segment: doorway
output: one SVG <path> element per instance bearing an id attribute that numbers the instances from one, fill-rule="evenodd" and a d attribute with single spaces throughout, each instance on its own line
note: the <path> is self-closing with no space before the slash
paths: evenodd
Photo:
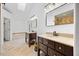
<path id="1" fill-rule="evenodd" d="M 6 18 L 4 18 L 4 41 L 9 41 L 10 39 L 10 19 Z"/>

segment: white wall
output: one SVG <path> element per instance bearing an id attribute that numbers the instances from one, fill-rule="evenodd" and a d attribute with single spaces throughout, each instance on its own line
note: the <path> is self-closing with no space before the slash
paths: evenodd
<path id="1" fill-rule="evenodd" d="M 22 17 L 25 15 L 20 16 L 20 15 L 17 14 L 19 13 L 13 14 L 14 13 L 11 14 L 5 10 L 3 8 L 3 19 L 4 17 L 9 18 L 11 23 L 10 22 L 11 33 L 21 32 L 25 32 L 25 18 Z"/>
<path id="2" fill-rule="evenodd" d="M 10 23 L 11 21 L 12 14 L 11 14 L 5 10 L 3 8 L 2 11 L 2 43 L 4 40 L 4 18 L 6 18 L 10 19 Z M 11 26 L 11 22 L 10 24 L 10 40 L 12 40 L 12 36 L 11 31 L 12 33 Z"/>
<path id="3" fill-rule="evenodd" d="M 1 51 L 1 2 L 0 4 L 0 53 Z"/>
<path id="4" fill-rule="evenodd" d="M 23 16 L 13 15 L 12 14 L 12 18 L 10 19 L 12 19 L 11 24 L 12 24 L 11 29 L 12 27 L 12 33 L 23 32 L 25 32 L 26 29 L 25 24 L 25 19 L 24 21 Z"/>
<path id="5" fill-rule="evenodd" d="M 23 19 L 26 19 L 22 17 L 24 17 L 23 13 L 22 15 L 18 13 L 15 14 L 7 12 L 6 10 L 2 9 L 2 43 L 4 39 L 3 40 L 4 36 L 4 27 L 3 23 L 4 21 L 4 17 L 10 19 L 10 40 L 12 40 L 12 33 L 23 32 L 27 31 L 26 30 L 26 26 L 25 28 L 26 24 L 25 26 L 25 20 Z"/>
<path id="6" fill-rule="evenodd" d="M 79 56 L 79 4 L 78 2 L 75 6 L 75 20 L 76 18 L 75 25 L 75 55 L 78 56 Z"/>
<path id="7" fill-rule="evenodd" d="M 6 8 L 11 12 L 12 12 L 11 16 L 9 12 L 8 14 L 7 10 L 5 13 L 5 10 L 3 16 L 10 17 L 11 23 L 11 28 L 12 32 L 11 30 L 12 33 L 21 32 L 25 32 L 26 30 L 25 23 L 26 17 L 25 19 L 26 15 L 25 11 L 22 11 L 18 10 L 17 5 L 17 3 L 8 3 L 5 5 L 5 9 Z"/>
<path id="8" fill-rule="evenodd" d="M 37 26 L 37 30 L 38 34 L 41 34 L 47 32 L 53 32 L 54 31 L 68 33 L 74 33 L 74 24 L 60 25 L 53 26 L 47 27 L 45 21 L 46 23 L 46 15 L 44 11 L 44 7 L 43 4 L 33 4 L 33 6 L 35 7 L 31 8 L 31 12 L 29 16 L 30 17 L 34 15 L 36 15 L 38 18 L 37 24 L 38 22 Z M 52 12 L 54 18 L 55 14 L 56 15 L 64 12 L 67 11 L 74 9 L 74 4 L 67 4 L 57 9 Z"/>

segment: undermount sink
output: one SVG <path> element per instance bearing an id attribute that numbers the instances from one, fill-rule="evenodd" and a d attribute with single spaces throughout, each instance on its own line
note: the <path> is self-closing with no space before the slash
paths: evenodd
<path id="1" fill-rule="evenodd" d="M 57 36 L 59 35 L 48 34 L 44 34 L 44 36 L 48 37 L 52 37 Z"/>
<path id="2" fill-rule="evenodd" d="M 49 37 L 53 37 L 53 35 L 46 35 Z"/>

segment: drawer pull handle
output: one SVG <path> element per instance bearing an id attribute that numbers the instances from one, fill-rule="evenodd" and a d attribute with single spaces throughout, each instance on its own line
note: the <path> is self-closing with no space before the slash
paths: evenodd
<path id="1" fill-rule="evenodd" d="M 61 47 L 58 48 L 61 50 Z"/>

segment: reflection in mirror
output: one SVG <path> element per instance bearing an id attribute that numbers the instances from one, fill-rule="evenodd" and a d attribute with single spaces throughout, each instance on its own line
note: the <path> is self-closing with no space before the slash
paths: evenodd
<path id="1" fill-rule="evenodd" d="M 59 25 L 66 24 L 73 24 L 74 23 L 74 19 L 73 15 L 74 17 L 73 12 L 74 14 L 73 10 L 72 10 L 65 12 L 55 16 L 55 25 Z"/>
<path id="2" fill-rule="evenodd" d="M 32 32 L 36 32 L 37 24 L 37 15 L 36 17 L 35 15 L 31 17 L 31 21 L 30 22 L 31 26 L 31 30 Z"/>

